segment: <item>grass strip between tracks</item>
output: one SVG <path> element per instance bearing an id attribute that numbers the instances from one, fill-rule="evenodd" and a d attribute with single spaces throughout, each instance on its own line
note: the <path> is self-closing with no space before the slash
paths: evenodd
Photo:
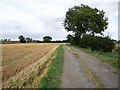
<path id="1" fill-rule="evenodd" d="M 54 54 L 54 59 L 53 57 L 52 61 L 49 66 L 47 72 L 45 76 L 44 75 L 40 82 L 38 86 L 38 88 L 60 88 L 61 80 L 60 79 L 63 67 L 64 55 L 64 51 L 62 46 L 59 46 L 56 50 Z"/>

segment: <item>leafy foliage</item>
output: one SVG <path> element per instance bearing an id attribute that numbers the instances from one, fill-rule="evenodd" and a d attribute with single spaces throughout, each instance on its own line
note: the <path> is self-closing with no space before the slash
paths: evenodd
<path id="1" fill-rule="evenodd" d="M 28 43 L 33 42 L 32 38 L 28 38 L 27 36 L 26 41 Z"/>
<path id="2" fill-rule="evenodd" d="M 71 8 L 66 12 L 66 16 L 64 22 L 64 26 L 67 31 L 71 31 L 74 32 L 74 36 L 69 35 L 67 36 L 68 40 L 71 44 L 77 45 L 84 48 L 89 48 L 94 51 L 100 51 L 107 52 L 111 52 L 115 45 L 112 40 L 108 37 L 99 37 L 94 35 L 97 34 L 101 34 L 101 36 L 103 32 L 107 29 L 108 23 L 108 19 L 105 15 L 105 12 L 103 10 L 99 10 L 96 8 L 92 8 L 86 5 L 81 4 L 81 6 L 75 6 Z"/>
<path id="3" fill-rule="evenodd" d="M 73 36 L 69 34 L 67 37 L 66 37 L 68 42 L 72 43 L 73 41 Z"/>
<path id="4" fill-rule="evenodd" d="M 108 21 L 107 16 L 106 18 L 104 14 L 106 13 L 103 10 L 101 11 L 96 8 L 92 8 L 86 5 L 81 4 L 81 6 L 75 6 L 69 9 L 67 13 L 66 11 L 66 16 L 64 22 L 64 26 L 67 31 L 71 31 L 75 32 L 76 35 L 79 36 L 88 32 L 92 34 L 98 33 L 102 34 L 102 31 L 103 33 L 105 29 L 107 29 L 108 22 L 106 21 Z"/>
<path id="5" fill-rule="evenodd" d="M 43 39 L 44 42 L 50 42 L 52 39 L 52 37 L 48 36 L 44 36 Z"/>
<path id="6" fill-rule="evenodd" d="M 84 35 L 84 36 L 80 41 L 80 47 L 87 48 L 89 48 L 93 51 L 99 51 L 108 52 L 112 52 L 113 48 L 114 50 L 115 44 L 109 37 L 101 37 L 89 35 Z"/>
<path id="7" fill-rule="evenodd" d="M 25 37 L 22 35 L 21 35 L 17 38 L 19 38 L 21 43 L 26 43 Z"/>

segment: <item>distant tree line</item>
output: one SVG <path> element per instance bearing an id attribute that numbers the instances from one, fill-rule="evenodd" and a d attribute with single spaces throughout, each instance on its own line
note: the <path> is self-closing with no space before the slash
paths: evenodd
<path id="1" fill-rule="evenodd" d="M 47 42 L 42 41 L 38 40 L 33 40 L 34 43 L 67 43 L 69 41 L 65 40 L 58 40 Z"/>
<path id="2" fill-rule="evenodd" d="M 32 43 L 33 41 L 33 39 L 28 37 L 26 38 L 22 35 L 21 35 L 18 37 L 20 41 L 20 43 Z"/>
<path id="3" fill-rule="evenodd" d="M 75 34 L 71 35 L 69 34 L 67 37 L 68 42 L 69 42 L 74 45 L 76 45 L 83 48 L 89 48 L 93 51 L 100 51 L 107 52 L 111 52 L 115 46 L 115 43 L 109 38 L 111 37 L 105 36 L 107 37 L 103 37 L 103 32 L 107 29 L 108 25 L 108 19 L 105 15 L 105 13 L 102 9 L 101 11 L 96 8 L 92 8 L 86 5 L 81 4 L 81 6 L 75 6 L 71 8 L 66 12 L 66 16 L 64 20 L 64 23 L 63 24 L 66 30 L 69 31 L 71 31 Z M 102 35 L 100 36 L 96 36 L 96 34 Z"/>
<path id="4" fill-rule="evenodd" d="M 17 38 L 19 38 L 20 43 L 66 43 L 67 41 L 68 40 L 63 40 L 59 41 L 61 40 L 52 41 L 52 37 L 50 36 L 45 36 L 43 37 L 43 41 L 39 40 L 34 40 L 31 38 L 26 37 L 28 38 L 26 38 L 22 35 L 21 35 Z"/>
<path id="5" fill-rule="evenodd" d="M 10 39 L 1 39 L 1 42 L 10 41 Z"/>

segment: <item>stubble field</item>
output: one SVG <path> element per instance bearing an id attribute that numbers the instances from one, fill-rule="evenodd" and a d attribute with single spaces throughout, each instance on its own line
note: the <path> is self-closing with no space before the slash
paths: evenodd
<path id="1" fill-rule="evenodd" d="M 39 76 L 41 71 L 40 71 L 44 66 L 50 59 L 55 50 L 60 44 L 46 43 L 42 43 L 44 44 L 3 44 L 2 47 L 2 61 L 3 75 L 2 79 L 3 83 L 3 87 L 32 87 L 30 86 L 35 87 L 40 78 Z"/>

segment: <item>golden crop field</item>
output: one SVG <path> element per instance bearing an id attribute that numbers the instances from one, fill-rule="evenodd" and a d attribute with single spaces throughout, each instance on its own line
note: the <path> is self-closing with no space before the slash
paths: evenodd
<path id="1" fill-rule="evenodd" d="M 4 57 L 2 57 L 3 75 L 2 79 L 3 83 L 3 87 L 18 87 L 16 86 L 23 87 L 31 87 L 28 85 L 30 84 L 31 86 L 31 83 L 34 88 L 38 80 L 37 79 L 37 75 L 39 75 L 39 73 L 40 73 L 38 69 L 42 69 L 40 68 L 48 61 L 55 50 L 60 44 L 44 43 L 41 44 L 3 44 L 2 47 L 2 56 Z M 27 84 L 27 80 L 28 82 L 29 84 Z"/>

